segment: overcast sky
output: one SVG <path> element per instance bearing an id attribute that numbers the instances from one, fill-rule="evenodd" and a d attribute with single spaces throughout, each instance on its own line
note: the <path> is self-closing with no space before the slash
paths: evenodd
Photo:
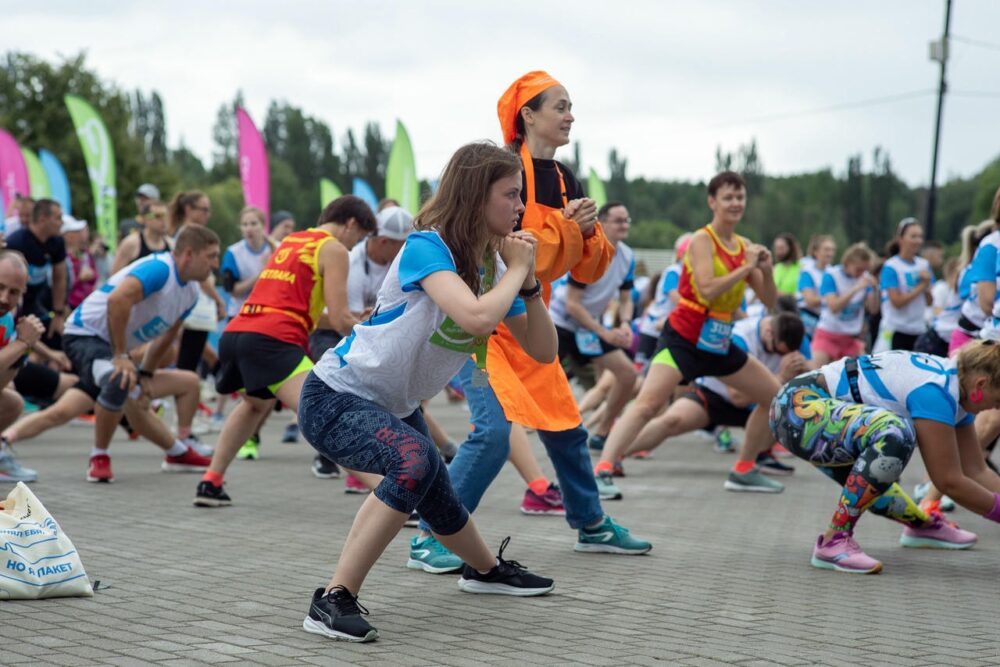
<path id="1" fill-rule="evenodd" d="M 158 3 L 0 0 L 4 49 L 24 50 L 53 61 L 86 50 L 90 68 L 126 89 L 158 90 L 165 102 L 170 144 L 183 143 L 208 162 L 212 151 L 211 130 L 217 108 L 242 88 L 251 114 L 261 126 L 270 99 L 283 99 L 328 122 L 338 140 L 346 129 L 374 119 L 391 136 L 397 117 L 409 128 L 421 177 L 436 177 L 454 148 L 472 139 L 500 137 L 494 108 L 498 97 L 514 78 L 531 69 L 544 69 L 565 84 L 573 100 L 576 119 L 571 138 L 581 143 L 583 163 L 607 177 L 607 151 L 614 146 L 629 159 L 629 176 L 695 180 L 711 177 L 717 145 L 731 151 L 756 136 L 766 173 L 787 174 L 830 167 L 842 174 L 849 154 L 864 153 L 866 169 L 876 144 L 888 149 L 897 172 L 912 185 L 928 182 L 939 68 L 928 59 L 928 44 L 943 32 L 944 0 L 814 1 L 799 0 L 563 2 L 329 2 L 213 1 Z M 940 175 L 972 175 L 1000 153 L 997 110 L 1000 105 L 1000 1 L 954 0 L 952 36 L 996 44 L 991 48 L 953 41 L 943 127 Z M 909 93 L 918 95 L 896 101 L 822 113 L 781 116 Z"/>

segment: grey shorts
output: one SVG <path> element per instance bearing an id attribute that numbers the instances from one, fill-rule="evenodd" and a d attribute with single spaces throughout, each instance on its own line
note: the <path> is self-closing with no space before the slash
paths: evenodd
<path id="1" fill-rule="evenodd" d="M 121 411 L 128 398 L 128 391 L 120 388 L 117 377 L 115 381 L 110 381 L 113 354 L 110 344 L 97 336 L 86 336 L 68 335 L 63 338 L 63 348 L 72 363 L 74 372 L 79 376 L 79 381 L 74 387 L 83 391 L 105 409 L 114 412 Z"/>

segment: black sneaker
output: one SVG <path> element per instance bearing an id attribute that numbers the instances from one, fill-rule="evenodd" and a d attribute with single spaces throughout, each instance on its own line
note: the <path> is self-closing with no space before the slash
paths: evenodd
<path id="1" fill-rule="evenodd" d="M 320 587 L 314 592 L 308 615 L 303 622 L 303 629 L 310 633 L 323 635 L 338 641 L 369 642 L 378 638 L 378 632 L 361 616 L 370 613 L 357 602 L 357 598 L 342 586 L 338 586 L 327 593 Z"/>
<path id="2" fill-rule="evenodd" d="M 791 475 L 795 472 L 795 468 L 778 460 L 767 452 L 758 455 L 755 465 L 759 466 L 761 472 L 768 475 L 777 476 L 784 476 Z"/>
<path id="3" fill-rule="evenodd" d="M 458 583 L 460 590 L 471 593 L 498 594 L 527 597 L 543 595 L 553 590 L 554 584 L 552 579 L 537 576 L 529 572 L 517 561 L 507 561 L 502 558 L 504 550 L 509 543 L 510 537 L 503 539 L 497 558 L 498 564 L 491 570 L 483 575 L 466 563 Z"/>
<path id="4" fill-rule="evenodd" d="M 341 472 L 336 463 L 317 453 L 311 468 L 313 475 L 321 479 L 335 479 L 341 477 Z"/>
<path id="5" fill-rule="evenodd" d="M 220 507 L 232 505 L 231 499 L 222 486 L 216 486 L 207 480 L 203 480 L 198 484 L 196 495 L 193 504 L 198 507 Z"/>

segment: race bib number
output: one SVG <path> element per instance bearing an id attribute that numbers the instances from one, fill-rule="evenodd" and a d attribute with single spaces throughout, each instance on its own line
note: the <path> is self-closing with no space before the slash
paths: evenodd
<path id="1" fill-rule="evenodd" d="M 707 318 L 704 323 L 698 339 L 696 347 L 700 350 L 719 355 L 727 355 L 731 341 L 732 330 L 733 326 L 731 322 L 725 322 L 712 318 Z"/>
<path id="2" fill-rule="evenodd" d="M 580 329 L 575 334 L 575 342 L 580 353 L 586 356 L 601 356 L 603 352 L 600 339 L 596 333 L 590 330 Z"/>

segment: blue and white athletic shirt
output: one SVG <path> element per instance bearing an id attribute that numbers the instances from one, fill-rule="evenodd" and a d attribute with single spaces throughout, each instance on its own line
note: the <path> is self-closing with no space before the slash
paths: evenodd
<path id="1" fill-rule="evenodd" d="M 942 281 L 943 297 L 933 305 L 942 309 L 932 318 L 931 326 L 937 334 L 943 341 L 948 342 L 958 325 L 963 300 L 956 289 Z"/>
<path id="2" fill-rule="evenodd" d="M 994 231 L 984 238 L 977 250 L 970 265 L 969 276 L 970 283 L 975 287 L 978 283 L 994 281 L 998 289 L 993 305 L 992 311 L 989 315 L 983 313 L 978 301 L 978 290 L 974 287 L 970 291 L 970 298 L 967 302 L 967 308 L 964 304 L 962 313 L 975 323 L 981 323 L 980 339 L 1000 340 L 1000 231 Z M 966 312 L 975 314 L 980 320 L 976 320 Z"/>
<path id="3" fill-rule="evenodd" d="M 619 294 L 620 290 L 630 290 L 634 282 L 635 263 L 633 250 L 626 244 L 620 241 L 616 245 L 616 253 L 604 274 L 594 283 L 586 284 L 575 281 L 570 275 L 565 282 L 554 288 L 549 305 L 551 319 L 555 325 L 567 330 L 576 332 L 582 325 L 570 316 L 565 308 L 569 284 L 582 289 L 581 305 L 597 322 L 602 322 L 604 313 L 609 303 Z"/>
<path id="4" fill-rule="evenodd" d="M 13 310 L 0 317 L 0 349 L 6 348 L 12 341 L 16 340 L 16 324 Z"/>
<path id="5" fill-rule="evenodd" d="M 732 334 L 732 343 L 746 352 L 750 356 L 757 358 L 772 374 L 777 375 L 781 363 L 782 355 L 775 352 L 768 352 L 765 348 L 761 335 L 761 323 L 764 317 L 744 318 L 735 323 Z M 727 401 L 732 402 L 729 387 L 716 377 L 703 377 L 696 380 L 696 383 L 724 397 Z M 804 336 L 799 350 L 807 361 L 811 359 L 811 348 L 809 336 Z"/>
<path id="6" fill-rule="evenodd" d="M 973 424 L 974 418 L 959 405 L 959 384 L 954 360 L 920 353 L 898 350 L 857 357 L 859 369 L 858 386 L 862 400 L 865 405 L 883 408 L 895 413 L 911 422 L 915 419 L 926 419 L 957 427 Z M 845 367 L 846 358 L 826 365 L 820 368 L 832 396 L 840 400 L 853 401 Z"/>
<path id="7" fill-rule="evenodd" d="M 882 292 L 882 314 L 880 330 L 883 334 L 901 333 L 911 335 L 919 335 L 926 330 L 925 318 L 926 302 L 922 296 L 914 299 L 902 308 L 896 308 L 888 297 L 888 289 L 897 288 L 904 294 L 908 293 L 918 286 L 920 273 L 924 270 L 933 275 L 928 261 L 920 256 L 910 261 L 905 260 L 895 254 L 884 263 L 880 279 L 880 288 Z"/>
<path id="8" fill-rule="evenodd" d="M 662 325 L 673 309 L 675 304 L 670 298 L 670 292 L 678 288 L 682 267 L 680 263 L 676 263 L 662 271 L 656 287 L 654 301 L 650 303 L 641 319 L 639 329 L 640 333 L 651 337 L 658 338 L 662 330 Z"/>
<path id="9" fill-rule="evenodd" d="M 179 321 L 185 319 L 194 307 L 200 292 L 199 284 L 193 281 L 181 282 L 172 255 L 168 253 L 157 253 L 135 261 L 110 277 L 104 285 L 90 294 L 71 314 L 65 326 L 65 335 L 96 336 L 110 343 L 107 325 L 107 307 L 108 295 L 129 276 L 136 278 L 142 283 L 144 299 L 132 308 L 126 327 L 126 346 L 129 351 L 158 337 Z"/>
<path id="10" fill-rule="evenodd" d="M 347 285 L 348 309 L 356 314 L 375 306 L 380 289 L 390 266 L 375 263 L 367 254 L 367 238 L 354 246 L 349 253 L 349 267 Z"/>
<path id="11" fill-rule="evenodd" d="M 871 292 L 871 288 L 861 290 L 838 312 L 834 312 L 825 304 L 825 297 L 832 295 L 836 296 L 844 294 L 860 281 L 868 278 L 871 275 L 866 272 L 857 278 L 851 278 L 843 269 L 842 265 L 836 265 L 826 270 L 823 276 L 819 292 L 824 301 L 821 311 L 817 329 L 821 329 L 829 333 L 856 336 L 860 335 L 864 323 L 865 307 L 865 299 Z"/>
<path id="12" fill-rule="evenodd" d="M 235 282 L 257 277 L 265 267 L 270 257 L 272 250 L 270 244 L 265 241 L 259 251 L 254 251 L 247 240 L 243 239 L 227 248 L 222 259 L 220 273 L 230 272 Z M 242 296 L 231 295 L 227 308 L 227 314 L 230 318 L 237 316 L 249 293 Z"/>
<path id="13" fill-rule="evenodd" d="M 422 289 L 420 282 L 429 275 L 441 271 L 457 272 L 452 253 L 436 231 L 410 233 L 403 248 L 391 264 L 379 294 L 376 310 L 368 320 L 355 326 L 350 335 L 324 354 L 312 371 L 335 391 L 349 393 L 374 402 L 400 418 L 408 416 L 418 408 L 421 402 L 438 394 L 474 352 L 477 343 L 486 344 L 486 338 L 476 339 L 460 330 Z M 525 313 L 523 300 L 517 296 L 506 316 L 511 317 Z M 495 285 L 506 268 L 497 254 Z"/>

